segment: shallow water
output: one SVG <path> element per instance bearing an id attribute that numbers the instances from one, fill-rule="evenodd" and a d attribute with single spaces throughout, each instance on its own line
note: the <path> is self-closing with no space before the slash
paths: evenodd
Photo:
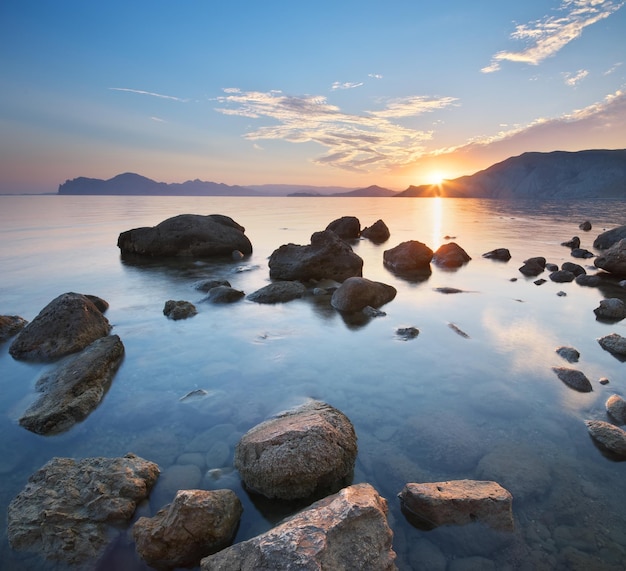
<path id="1" fill-rule="evenodd" d="M 158 463 L 163 473 L 149 500 L 135 515 L 151 515 L 172 499 L 177 488 L 232 488 L 245 504 L 236 542 L 263 532 L 295 508 L 248 497 L 231 466 L 234 447 L 239 437 L 255 424 L 312 396 L 341 409 L 353 422 L 360 442 L 353 483 L 370 482 L 388 502 L 399 569 L 452 569 L 462 564 L 485 569 L 626 569 L 626 464 L 606 457 L 588 437 L 584 419 L 607 419 L 603 404 L 611 393 L 626 394 L 625 364 L 600 348 L 597 338 L 615 331 L 626 337 L 625 323 L 598 323 L 593 312 L 603 297 L 626 297 L 616 280 L 596 289 L 549 282 L 538 286 L 517 271 L 525 258 L 542 255 L 557 265 L 570 260 L 589 268 L 591 261 L 574 259 L 560 243 L 578 235 L 587 250 L 599 232 L 626 223 L 626 202 L 571 202 L 567 204 L 448 199 L 227 198 L 0 196 L 0 314 L 18 314 L 30 321 L 51 299 L 68 290 L 98 295 L 111 303 L 106 315 L 126 347 L 125 359 L 100 407 L 62 436 L 42 437 L 22 429 L 16 422 L 33 398 L 35 381 L 49 365 L 17 362 L 7 353 L 10 342 L 0 345 L 0 507 L 3 512 L 31 475 L 53 456 L 116 456 L 131 452 Z M 357 320 L 344 317 L 329 306 L 328 300 L 311 297 L 271 307 L 244 301 L 223 306 L 197 302 L 198 316 L 176 323 L 163 317 L 166 299 L 202 300 L 193 284 L 204 278 L 224 278 L 247 294 L 269 283 L 267 257 L 283 243 L 307 244 L 311 234 L 342 215 L 355 215 L 365 227 L 382 218 L 391 230 L 391 240 L 380 246 L 363 239 L 352 246 L 364 262 L 364 276 L 397 287 L 397 298 L 382 308 L 387 316 Z M 153 224 L 183 212 L 227 214 L 245 227 L 255 252 L 243 261 L 183 261 L 134 265 L 121 261 L 116 243 L 120 231 Z M 474 525 L 423 531 L 408 524 L 395 497 L 405 483 L 462 478 L 497 480 L 514 495 L 515 532 L 502 534 Z M 450 235 L 473 259 L 457 271 L 434 270 L 426 281 L 410 281 L 391 274 L 382 264 L 383 251 L 407 240 L 420 240 L 435 250 Z M 560 382 L 550 367 L 569 365 L 554 352 L 561 345 L 574 346 L 582 355 L 577 367 L 592 381 L 593 393 L 579 394 Z M 101 569 L 145 570 L 125 529 L 121 530 Z M 5 517 L 1 518 L 0 569 L 54 569 L 35 556 L 12 551 L 7 543 Z M 481 258 L 481 254 L 497 247 L 509 248 L 513 257 L 507 264 Z M 405 342 L 396 336 L 396 329 L 409 326 L 420 329 L 419 337 Z M 197 388 L 208 392 L 204 398 L 179 400 Z M 594 226 L 590 232 L 579 231 L 578 224 L 588 218 Z M 442 294 L 439 287 L 460 288 L 464 293 Z M 452 323 L 469 336 L 465 338 L 448 326 Z"/>

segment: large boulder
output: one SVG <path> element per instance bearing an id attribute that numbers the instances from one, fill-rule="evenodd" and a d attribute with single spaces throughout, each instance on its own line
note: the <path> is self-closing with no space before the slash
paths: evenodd
<path id="1" fill-rule="evenodd" d="M 23 328 L 11 345 L 9 351 L 14 358 L 23 360 L 44 361 L 54 360 L 66 355 L 80 351 L 96 340 L 109 334 L 111 326 L 106 318 L 94 303 L 93 298 L 78 293 L 70 292 L 61 295 L 53 300 L 27 325 Z"/>
<path id="2" fill-rule="evenodd" d="M 597 257 L 594 261 L 594 265 L 599 268 L 618 276 L 626 276 L 626 239 L 623 239 L 617 242 L 602 254 Z"/>
<path id="3" fill-rule="evenodd" d="M 132 229 L 121 233 L 118 238 L 117 245 L 123 255 L 131 254 L 157 257 L 189 257 L 200 258 L 218 256 L 231 256 L 233 251 L 239 251 L 245 255 L 252 254 L 252 245 L 245 233 L 246 229 L 227 216 L 217 214 L 209 215 L 182 214 L 166 220 L 153 227 L 144 227 Z"/>
<path id="4" fill-rule="evenodd" d="M 599 306 L 593 310 L 597 318 L 612 321 L 618 321 L 624 319 L 626 316 L 626 305 L 620 298 L 606 298 L 608 299 L 601 300 Z"/>
<path id="5" fill-rule="evenodd" d="M 605 421 L 593 420 L 587 420 L 585 423 L 591 436 L 597 442 L 609 451 L 621 457 L 626 458 L 626 431 Z"/>
<path id="6" fill-rule="evenodd" d="M 552 369 L 561 381 L 571 388 L 579 392 L 590 392 L 593 390 L 590 382 L 586 375 L 580 371 L 575 369 L 564 367 L 553 367 Z"/>
<path id="7" fill-rule="evenodd" d="M 325 279 L 331 279 L 341 282 L 349 277 L 362 275 L 363 260 L 355 253 L 349 245 L 340 238 L 332 231 L 326 230 L 312 234 L 310 245 L 301 245 L 289 244 L 283 245 L 272 253 L 269 259 L 270 278 L 284 280 L 298 280 L 303 281 Z"/>
<path id="8" fill-rule="evenodd" d="M 433 263 L 440 267 L 447 268 L 457 268 L 467 263 L 471 258 L 464 249 L 454 242 L 450 242 L 440 246 L 434 253 L 432 260 Z"/>
<path id="9" fill-rule="evenodd" d="M 383 261 L 385 266 L 395 273 L 404 274 L 419 271 L 430 270 L 430 263 L 433 257 L 433 251 L 426 245 L 418 241 L 411 240 L 402 243 L 391 249 L 384 251 L 383 256 Z"/>
<path id="10" fill-rule="evenodd" d="M 250 570 L 286 570 L 312 571 L 329 570 L 395 571 L 395 553 L 392 547 L 392 532 L 387 522 L 388 503 L 368 484 L 359 484 L 344 488 L 336 494 L 322 499 L 263 534 L 232 546 L 201 561 L 201 571 Z"/>
<path id="11" fill-rule="evenodd" d="M 326 229 L 334 232 L 341 238 L 345 240 L 355 240 L 359 238 L 361 228 L 359 219 L 353 216 L 345 216 L 331 222 Z"/>
<path id="12" fill-rule="evenodd" d="M 604 250 L 609 248 L 621 240 L 626 238 L 626 225 L 622 225 L 622 226 L 606 231 L 598 235 L 594 241 L 593 246 L 595 248 Z"/>
<path id="13" fill-rule="evenodd" d="M 279 281 L 267 285 L 248 295 L 246 299 L 259 303 L 276 303 L 285 302 L 300 298 L 306 293 L 306 287 L 301 283 L 297 281 Z"/>
<path id="14" fill-rule="evenodd" d="M 81 460 L 55 457 L 32 475 L 24 488 L 11 502 L 8 509 L 8 524 L 7 533 L 10 545 L 15 550 L 37 552 L 47 559 L 59 561 L 71 565 L 85 565 L 90 562 L 89 568 L 95 568 L 95 561 L 101 557 L 116 531 L 112 527 L 129 521 L 135 511 L 136 505 L 147 497 L 159 474 L 158 466 L 132 454 L 119 458 L 89 458 Z"/>
<path id="15" fill-rule="evenodd" d="M 496 529 L 513 530 L 512 497 L 510 492 L 494 481 L 457 480 L 453 481 L 426 483 L 407 483 L 399 495 L 403 511 L 410 518 L 414 518 L 428 528 L 448 524 L 463 525 L 477 520 Z"/>
<path id="16" fill-rule="evenodd" d="M 336 310 L 347 312 L 355 312 L 360 311 L 369 306 L 376 308 L 381 306 L 395 298 L 397 292 L 394 287 L 380 282 L 373 281 L 360 277 L 352 277 L 345 280 L 333 294 L 331 300 L 331 304 Z"/>
<path id="17" fill-rule="evenodd" d="M 19 420 L 20 425 L 37 434 L 53 434 L 65 431 L 88 416 L 99 404 L 108 389 L 124 355 L 124 347 L 118 335 L 99 338 L 81 352 L 68 358 L 57 368 L 44 374 L 36 383 L 36 390 L 42 394 L 25 412 Z"/>
<path id="18" fill-rule="evenodd" d="M 373 242 L 379 244 L 384 242 L 389 239 L 390 235 L 389 229 L 383 220 L 379 219 L 371 226 L 364 228 L 361 232 L 361 236 L 368 239 Z"/>
<path id="19" fill-rule="evenodd" d="M 0 315 L 0 343 L 5 341 L 16 335 L 18 333 L 26 326 L 28 322 L 20 316 L 15 315 L 11 316 L 7 315 Z"/>
<path id="20" fill-rule="evenodd" d="M 303 498 L 322 491 L 338 489 L 352 474 L 357 453 L 357 440 L 353 425 L 343 413 L 330 405 L 319 401 L 311 401 L 292 410 L 283 413 L 254 427 L 243 436 L 236 446 L 234 464 L 248 488 L 269 498 L 290 499 Z"/>
<path id="21" fill-rule="evenodd" d="M 240 500 L 232 490 L 223 489 L 214 491 L 198 490 L 179 490 L 172 503 L 167 505 L 152 518 L 144 517 L 139 518 L 133 527 L 132 534 L 138 554 L 153 568 L 191 567 L 198 566 L 201 559 L 228 546 L 234 537 L 243 509 Z"/>

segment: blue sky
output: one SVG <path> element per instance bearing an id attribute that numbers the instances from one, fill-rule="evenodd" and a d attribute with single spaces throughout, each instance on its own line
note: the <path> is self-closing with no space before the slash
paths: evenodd
<path id="1" fill-rule="evenodd" d="M 398 190 L 442 176 L 449 178 L 469 174 L 524 151 L 579 150 L 593 148 L 626 148 L 626 8 L 620 0 L 571 0 L 508 2 L 499 0 L 431 2 L 358 0 L 305 2 L 283 1 L 146 0 L 95 2 L 80 0 L 3 0 L 0 4 L 0 192 L 54 192 L 60 182 L 80 176 L 109 178 L 123 172 L 135 172 L 161 181 L 178 182 L 196 178 L 231 184 L 304 184 L 358 187 L 376 184 Z"/>

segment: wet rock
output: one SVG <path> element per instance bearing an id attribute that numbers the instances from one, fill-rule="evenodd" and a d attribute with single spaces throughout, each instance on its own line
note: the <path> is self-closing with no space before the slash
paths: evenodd
<path id="1" fill-rule="evenodd" d="M 394 272 L 399 273 L 407 273 L 429 269 L 431 261 L 433 257 L 433 251 L 427 246 L 419 241 L 411 240 L 402 243 L 389 250 L 384 251 L 383 256 L 384 265 Z"/>
<path id="2" fill-rule="evenodd" d="M 579 224 L 579 229 L 583 230 L 584 231 L 589 231 L 592 229 L 592 225 L 590 221 L 587 220 Z"/>
<path id="3" fill-rule="evenodd" d="M 470 338 L 469 334 L 468 334 L 457 326 L 456 324 L 452 323 L 448 323 L 448 327 L 454 331 L 456 333 L 462 337 L 468 339 Z"/>
<path id="4" fill-rule="evenodd" d="M 186 319 L 197 314 L 197 308 L 190 302 L 182 300 L 169 300 L 164 304 L 163 314 L 169 318 L 169 319 L 176 320 Z"/>
<path id="5" fill-rule="evenodd" d="M 546 263 L 545 269 L 550 272 L 555 272 L 559 270 L 559 268 L 557 264 L 551 263 Z"/>
<path id="6" fill-rule="evenodd" d="M 19 420 L 19 424 L 32 432 L 39 434 L 55 434 L 68 430 L 76 423 L 86 418 L 99 404 L 107 391 L 124 355 L 124 347 L 118 335 L 99 338 L 81 352 L 70 357 L 57 368 L 44 374 L 37 382 L 36 389 L 41 395 L 25 412 Z"/>
<path id="7" fill-rule="evenodd" d="M 535 280 L 533 283 L 538 286 L 542 285 L 548 281 L 540 277 L 540 279 Z"/>
<path id="8" fill-rule="evenodd" d="M 231 287 L 230 281 L 224 280 L 220 280 L 210 279 L 208 280 L 203 280 L 199 282 L 195 285 L 195 289 L 207 293 L 212 289 L 216 287 L 221 286 Z"/>
<path id="9" fill-rule="evenodd" d="M 5 341 L 16 335 L 18 333 L 26 326 L 28 321 L 17 315 L 12 316 L 6 315 L 0 315 L 0 343 Z"/>
<path id="10" fill-rule="evenodd" d="M 303 571 L 330 570 L 348 570 L 393 571 L 397 569 L 394 562 L 396 556 L 392 548 L 392 533 L 387 522 L 388 503 L 368 484 L 359 484 L 342 489 L 338 493 L 314 503 L 306 509 L 287 519 L 266 533 L 232 546 L 216 554 L 203 559 L 201 563 L 201 571 L 210 571 L 244 569 L 298 569 Z"/>
<path id="11" fill-rule="evenodd" d="M 571 256 L 577 258 L 584 258 L 582 259 L 591 258 L 595 256 L 592 252 L 582 248 L 573 248 L 571 251 Z"/>
<path id="12" fill-rule="evenodd" d="M 464 249 L 454 242 L 450 242 L 439 247 L 434 254 L 432 260 L 433 263 L 440 267 L 449 268 L 455 268 L 460 267 L 470 261 L 471 258 Z"/>
<path id="13" fill-rule="evenodd" d="M 361 232 L 361 236 L 368 239 L 373 242 L 379 244 L 384 242 L 388 240 L 390 236 L 390 232 L 388 227 L 383 221 L 379 219 L 372 226 L 364 228 Z"/>
<path id="14" fill-rule="evenodd" d="M 331 279 L 341 282 L 349 277 L 362 275 L 363 260 L 353 252 L 352 248 L 332 231 L 326 230 L 312 234 L 310 245 L 303 246 L 292 244 L 283 245 L 272 253 L 269 260 L 270 278 L 284 280 L 295 280 L 306 281 L 314 279 Z"/>
<path id="15" fill-rule="evenodd" d="M 526 276 L 536 276 L 543 272 L 545 268 L 546 262 L 545 257 L 533 257 L 524 261 L 524 264 L 518 269 L 522 274 Z"/>
<path id="16" fill-rule="evenodd" d="M 602 385 L 606 385 L 609 384 L 610 381 L 609 380 L 607 377 L 601 377 L 598 382 Z"/>
<path id="17" fill-rule="evenodd" d="M 560 270 L 550 273 L 549 276 L 550 280 L 554 282 L 561 283 L 565 283 L 574 281 L 575 276 L 572 272 L 565 270 Z"/>
<path id="18" fill-rule="evenodd" d="M 591 275 L 581 274 L 576 277 L 575 280 L 576 283 L 581 286 L 592 287 L 597 287 L 601 282 L 601 278 L 596 275 Z"/>
<path id="19" fill-rule="evenodd" d="M 277 303 L 286 302 L 303 297 L 306 292 L 306 287 L 301 283 L 297 281 L 279 281 L 267 285 L 248 295 L 246 299 L 259 303 Z"/>
<path id="20" fill-rule="evenodd" d="M 566 292 L 562 291 L 558 291 L 556 295 L 560 297 L 563 297 L 567 296 Z"/>
<path id="21" fill-rule="evenodd" d="M 111 326 L 106 318 L 93 302 L 86 295 L 71 292 L 60 295 L 50 302 L 29 324 L 25 326 L 11 344 L 9 351 L 14 358 L 22 360 L 45 361 L 54 360 L 66 355 L 80 351 L 96 340 L 109 334 Z"/>
<path id="22" fill-rule="evenodd" d="M 626 357 L 626 338 L 623 337 L 616 333 L 613 333 L 598 339 L 598 341 L 602 348 L 612 353 L 621 357 Z"/>
<path id="23" fill-rule="evenodd" d="M 567 247 L 571 249 L 579 248 L 581 242 L 579 237 L 578 236 L 574 236 L 573 238 L 568 241 L 560 243 L 562 244 L 560 245 Z"/>
<path id="24" fill-rule="evenodd" d="M 578 361 L 580 357 L 580 353 L 575 348 L 563 346 L 556 349 L 556 353 L 560 355 L 564 359 L 570 363 L 574 363 Z"/>
<path id="25" fill-rule="evenodd" d="M 414 516 L 429 528 L 448 524 L 463 525 L 475 521 L 479 521 L 493 528 L 507 531 L 513 529 L 512 500 L 511 493 L 494 481 L 458 480 L 454 481 L 427 483 L 407 483 L 399 495 L 403 511 L 409 517 Z"/>
<path id="26" fill-rule="evenodd" d="M 572 273 L 577 277 L 580 275 L 586 274 L 586 270 L 580 265 L 572 262 L 564 262 L 561 267 L 561 270 L 568 271 Z"/>
<path id="27" fill-rule="evenodd" d="M 594 260 L 594 265 L 599 268 L 618 276 L 626 276 L 626 239 L 622 239 L 608 249 Z"/>
<path id="28" fill-rule="evenodd" d="M 593 390 L 590 381 L 581 371 L 574 369 L 563 367 L 553 367 L 552 370 L 557 374 L 558 378 L 571 388 L 579 392 L 590 392 Z"/>
<path id="29" fill-rule="evenodd" d="M 11 547 L 16 550 L 37 552 L 46 558 L 72 565 L 82 565 L 92 561 L 90 568 L 95 568 L 95 561 L 101 557 L 111 538 L 112 526 L 127 522 L 132 516 L 138 503 L 147 497 L 159 474 L 158 466 L 130 453 L 121 458 L 89 458 L 81 460 L 55 457 L 32 475 L 24 488 L 11 502 L 8 509 L 8 537 Z"/>
<path id="30" fill-rule="evenodd" d="M 624 319 L 626 316 L 626 305 L 620 298 L 606 298 L 608 299 L 601 300 L 599 306 L 593 310 L 597 318 L 606 320 L 617 321 Z"/>
<path id="31" fill-rule="evenodd" d="M 407 327 L 405 328 L 398 328 L 396 331 L 396 335 L 400 338 L 404 340 L 408 340 L 416 338 L 420 332 L 418 328 L 414 327 Z"/>
<path id="32" fill-rule="evenodd" d="M 612 394 L 606 402 L 605 406 L 608 413 L 613 419 L 620 424 L 626 424 L 626 402 L 620 395 Z"/>
<path id="33" fill-rule="evenodd" d="M 350 277 L 344 281 L 334 293 L 331 298 L 331 304 L 336 310 L 347 312 L 355 312 L 363 310 L 367 306 L 377 308 L 387 303 L 395 298 L 397 291 L 394 287 L 383 283 L 373 281 L 360 277 Z"/>
<path id="34" fill-rule="evenodd" d="M 485 253 L 481 256 L 488 259 L 492 259 L 500 261 L 507 261 L 511 259 L 510 251 L 506 248 L 498 248 Z"/>
<path id="35" fill-rule="evenodd" d="M 626 457 L 626 431 L 607 422 L 595 420 L 586 420 L 585 423 L 591 436 L 606 449 L 622 457 Z"/>
<path id="36" fill-rule="evenodd" d="M 355 240 L 359 238 L 360 232 L 360 223 L 359 219 L 353 216 L 345 216 L 331 222 L 325 229 L 332 231 L 344 240 Z"/>
<path id="37" fill-rule="evenodd" d="M 608 249 L 621 240 L 626 238 L 626 225 L 625 225 L 606 231 L 597 236 L 598 237 L 594 240 L 593 247 L 599 249 L 604 250 Z"/>
<path id="38" fill-rule="evenodd" d="M 211 288 L 208 292 L 208 297 L 201 301 L 207 301 L 218 304 L 223 303 L 232 303 L 240 300 L 245 296 L 244 292 L 228 286 L 222 285 Z"/>
<path id="39" fill-rule="evenodd" d="M 243 510 L 241 503 L 234 492 L 230 490 L 179 490 L 172 503 L 164 507 L 153 517 L 140 517 L 133 527 L 132 534 L 138 554 L 151 566 L 157 568 L 188 567 L 198 566 L 202 558 L 221 550 L 231 543 Z"/>
<path id="40" fill-rule="evenodd" d="M 352 474 L 357 452 L 356 435 L 352 424 L 344 414 L 328 404 L 318 401 L 311 401 L 303 405 L 283 413 L 254 427 L 244 435 L 236 446 L 234 463 L 247 487 L 270 498 L 291 499 L 307 497 L 322 489 L 333 489 Z"/>
<path id="41" fill-rule="evenodd" d="M 120 233 L 117 244 L 123 255 L 162 256 L 189 257 L 200 258 L 218 256 L 231 256 L 235 249 L 246 255 L 252 254 L 252 245 L 245 233 L 245 229 L 230 217 L 218 214 L 210 215 L 181 214 L 166 220 L 153 227 L 136 228 Z"/>
<path id="42" fill-rule="evenodd" d="M 387 315 L 386 312 L 383 311 L 374 307 L 368 305 L 361 310 L 363 314 L 370 318 L 383 317 Z"/>

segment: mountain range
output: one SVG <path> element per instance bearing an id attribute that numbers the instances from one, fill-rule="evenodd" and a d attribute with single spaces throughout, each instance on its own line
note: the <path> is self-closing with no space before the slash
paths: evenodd
<path id="1" fill-rule="evenodd" d="M 197 180 L 192 180 L 181 183 L 162 183 L 134 173 L 124 173 L 107 180 L 82 177 L 75 178 L 59 185 L 58 195 L 142 195 L 165 196 L 321 196 L 344 197 L 429 197 L 434 196 L 511 199 L 516 198 L 549 199 L 572 198 L 590 199 L 597 198 L 626 198 L 626 149 L 618 150 L 590 150 L 574 152 L 556 151 L 547 153 L 531 152 L 509 158 L 475 174 L 443 181 L 439 184 L 410 186 L 401 193 L 375 185 L 354 189 L 330 186 L 323 187 L 308 185 L 262 185 L 242 186 Z"/>

